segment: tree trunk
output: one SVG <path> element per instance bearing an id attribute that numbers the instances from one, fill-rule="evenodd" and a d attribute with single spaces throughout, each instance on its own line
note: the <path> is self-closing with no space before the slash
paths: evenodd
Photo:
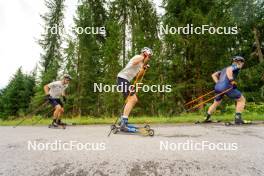
<path id="1" fill-rule="evenodd" d="M 259 62 L 262 63 L 264 61 L 263 56 L 263 54 L 261 50 L 261 47 L 259 39 L 259 31 L 258 30 L 254 25 L 253 29 L 254 37 L 256 45 L 257 54 L 259 59 Z"/>
<path id="2" fill-rule="evenodd" d="M 127 19 L 126 4 L 126 0 L 124 0 L 123 3 L 124 7 L 123 8 L 123 19 L 124 17 L 123 22 L 123 40 L 122 38 L 123 42 L 123 67 L 125 67 L 125 63 L 126 49 L 126 25 Z"/>

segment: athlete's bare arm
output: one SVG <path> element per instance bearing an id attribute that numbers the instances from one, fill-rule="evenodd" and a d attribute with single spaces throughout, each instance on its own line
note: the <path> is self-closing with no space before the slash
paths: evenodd
<path id="1" fill-rule="evenodd" d="M 140 55 L 136 56 L 135 57 L 135 58 L 132 63 L 132 65 L 136 65 L 140 63 L 144 60 L 144 56 Z"/>
<path id="2" fill-rule="evenodd" d="M 233 76 L 233 72 L 232 67 L 228 67 L 226 70 L 226 73 L 229 80 L 233 80 L 234 79 Z"/>
<path id="3" fill-rule="evenodd" d="M 219 80 L 219 76 L 220 72 L 218 71 L 212 74 L 212 78 L 216 84 Z"/>

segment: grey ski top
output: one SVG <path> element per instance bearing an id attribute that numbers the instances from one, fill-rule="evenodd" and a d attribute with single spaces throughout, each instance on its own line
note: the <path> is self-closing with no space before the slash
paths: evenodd
<path id="1" fill-rule="evenodd" d="M 133 65 L 133 61 L 140 55 L 137 55 L 133 57 L 128 63 L 125 67 L 125 68 L 120 71 L 117 76 L 119 77 L 127 80 L 130 81 L 135 77 L 142 67 L 143 65 L 143 63 L 140 63 L 136 65 Z"/>
<path id="2" fill-rule="evenodd" d="M 54 81 L 56 82 L 52 82 L 48 84 L 49 89 L 50 87 L 49 93 L 52 98 L 60 98 L 60 97 L 68 86 L 67 84 L 63 84 L 62 81 Z"/>

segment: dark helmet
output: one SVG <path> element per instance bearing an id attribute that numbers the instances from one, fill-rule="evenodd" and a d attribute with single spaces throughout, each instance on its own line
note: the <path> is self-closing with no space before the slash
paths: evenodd
<path id="1" fill-rule="evenodd" d="M 234 61 L 240 61 L 245 62 L 245 61 L 244 57 L 240 56 L 235 56 L 231 59 Z"/>
<path id="2" fill-rule="evenodd" d="M 63 77 L 65 79 L 73 80 L 72 79 L 72 77 L 68 74 L 64 74 Z"/>

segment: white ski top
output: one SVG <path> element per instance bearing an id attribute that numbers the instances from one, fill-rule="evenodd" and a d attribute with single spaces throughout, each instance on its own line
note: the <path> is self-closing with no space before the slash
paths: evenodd
<path id="1" fill-rule="evenodd" d="M 60 97 L 68 86 L 68 84 L 63 84 L 62 81 L 54 81 L 56 82 L 52 82 L 48 84 L 48 86 L 50 89 L 49 88 L 49 93 L 52 98 L 60 98 Z"/>
<path id="2" fill-rule="evenodd" d="M 125 67 L 125 68 L 120 71 L 117 76 L 119 77 L 127 80 L 130 81 L 135 77 L 142 67 L 143 66 L 143 62 L 136 65 L 133 65 L 133 61 L 138 57 L 141 55 L 137 55 L 133 57 L 128 63 Z"/>

